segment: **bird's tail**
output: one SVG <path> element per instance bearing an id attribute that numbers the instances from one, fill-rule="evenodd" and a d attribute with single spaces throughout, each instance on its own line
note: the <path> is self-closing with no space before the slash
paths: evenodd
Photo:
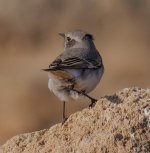
<path id="1" fill-rule="evenodd" d="M 43 71 L 48 71 L 46 72 L 52 71 L 56 71 L 56 69 L 46 68 L 48 69 L 40 69 Z"/>
<path id="2" fill-rule="evenodd" d="M 70 73 L 64 70 L 58 70 L 49 68 L 47 69 L 41 69 L 44 71 L 49 72 L 55 76 L 57 76 L 57 78 L 65 80 L 70 80 L 74 78 L 74 76 Z"/>

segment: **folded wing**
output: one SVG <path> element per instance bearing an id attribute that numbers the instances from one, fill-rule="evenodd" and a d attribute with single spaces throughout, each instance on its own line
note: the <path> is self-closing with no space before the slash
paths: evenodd
<path id="1" fill-rule="evenodd" d="M 65 59 L 63 62 L 60 58 L 58 58 L 50 64 L 48 69 L 44 69 L 44 70 L 49 71 L 56 70 L 71 69 L 96 69 L 101 67 L 102 66 L 102 62 L 101 61 L 97 61 L 92 59 L 81 59 L 76 57 L 72 57 L 72 58 Z"/>

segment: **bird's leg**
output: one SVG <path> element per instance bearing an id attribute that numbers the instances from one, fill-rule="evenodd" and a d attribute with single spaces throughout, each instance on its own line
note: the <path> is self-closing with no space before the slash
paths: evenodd
<path id="1" fill-rule="evenodd" d="M 65 103 L 67 102 L 63 101 L 63 115 L 62 124 L 64 124 L 67 119 L 65 116 Z"/>
<path id="2" fill-rule="evenodd" d="M 95 106 L 95 105 L 97 101 L 98 100 L 93 99 L 92 101 L 91 99 L 91 105 L 90 103 L 89 108 L 91 108 L 91 107 Z"/>
<path id="3" fill-rule="evenodd" d="M 90 103 L 89 107 L 92 107 L 96 104 L 97 100 L 88 95 L 84 92 L 81 92 L 82 94 L 91 100 L 91 105 Z"/>
<path id="4" fill-rule="evenodd" d="M 71 89 L 74 91 L 85 96 L 91 100 L 91 105 L 90 103 L 89 107 L 92 107 L 96 104 L 97 100 L 88 95 L 83 91 L 78 91 L 74 89 Z"/>

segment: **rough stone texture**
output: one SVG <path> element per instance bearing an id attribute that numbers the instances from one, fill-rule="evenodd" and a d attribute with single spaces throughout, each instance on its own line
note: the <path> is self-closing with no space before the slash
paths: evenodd
<path id="1" fill-rule="evenodd" d="M 94 107 L 90 109 L 87 108 L 81 111 L 71 115 L 64 125 L 60 124 L 55 125 L 49 129 L 45 129 L 40 131 L 24 134 L 19 135 L 14 137 L 6 142 L 0 149 L 0 153 L 47 153 L 51 152 L 56 153 L 142 153 L 150 153 L 150 89 L 143 89 L 136 87 L 126 88 L 122 90 L 111 96 L 106 96 L 100 99 Z"/>

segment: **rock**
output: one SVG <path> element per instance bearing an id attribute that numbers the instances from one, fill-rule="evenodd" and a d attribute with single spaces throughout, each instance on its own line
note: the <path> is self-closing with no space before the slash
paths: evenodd
<path id="1" fill-rule="evenodd" d="M 97 103 L 93 108 L 87 108 L 70 116 L 63 126 L 60 122 L 60 124 L 55 125 L 49 129 L 45 129 L 40 131 L 18 135 L 7 141 L 0 149 L 0 153 L 51 153 L 49 152 L 56 153 L 142 153 L 150 153 L 150 89 L 143 89 L 136 87 L 131 88 L 126 88 L 122 90 L 111 96 L 106 96 L 100 99 Z"/>

